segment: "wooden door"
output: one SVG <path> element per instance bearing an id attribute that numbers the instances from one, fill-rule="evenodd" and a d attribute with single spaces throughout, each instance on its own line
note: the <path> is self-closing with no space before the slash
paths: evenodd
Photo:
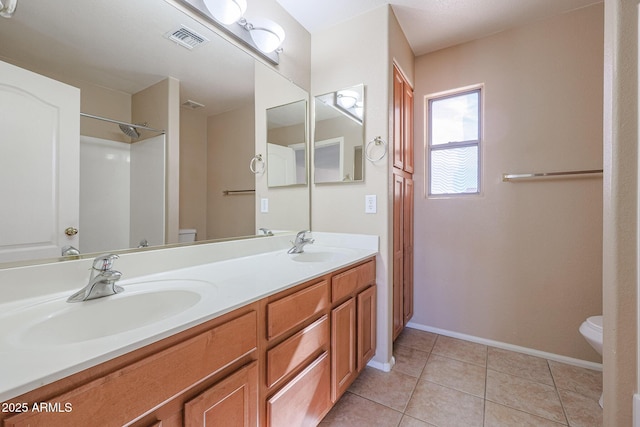
<path id="1" fill-rule="evenodd" d="M 403 110 L 402 114 L 403 134 L 402 144 L 403 146 L 403 170 L 412 174 L 414 171 L 414 160 L 413 137 L 413 90 L 407 81 L 403 80 Z"/>
<path id="2" fill-rule="evenodd" d="M 404 169 L 404 145 L 403 141 L 404 131 L 403 115 L 404 101 L 404 80 L 398 69 L 394 65 L 394 71 L 393 76 L 394 80 L 393 93 L 393 151 L 393 168 Z"/>
<path id="3" fill-rule="evenodd" d="M 370 359 L 374 356 L 376 348 L 376 286 L 374 285 L 358 294 L 357 299 L 357 368 L 358 372 L 362 371 Z"/>
<path id="4" fill-rule="evenodd" d="M 356 307 L 355 298 L 351 298 L 331 311 L 331 330 L 332 392 L 332 401 L 335 403 L 346 390 L 353 381 L 357 375 L 356 356 Z"/>
<path id="5" fill-rule="evenodd" d="M 258 413 L 258 375 L 257 362 L 253 362 L 224 379 L 185 404 L 184 411 L 184 423 L 186 427 L 222 426 L 229 427 L 257 427 Z"/>
<path id="6" fill-rule="evenodd" d="M 394 173 L 393 216 L 393 339 L 397 338 L 404 326 L 404 316 L 403 312 L 404 308 L 403 298 L 404 266 L 404 228 L 403 224 L 404 220 L 404 179 L 401 173 Z"/>
<path id="7" fill-rule="evenodd" d="M 0 61 L 0 196 L 2 200 L 0 212 L 0 262 L 61 256 L 61 248 L 69 244 L 78 247 L 78 235 L 67 236 L 64 231 L 68 227 L 77 228 L 79 219 L 79 153 L 80 93 L 79 89 Z"/>

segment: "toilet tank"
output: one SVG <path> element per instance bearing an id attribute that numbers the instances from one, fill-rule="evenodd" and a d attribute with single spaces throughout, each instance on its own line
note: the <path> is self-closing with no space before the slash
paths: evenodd
<path id="1" fill-rule="evenodd" d="M 179 243 L 194 242 L 196 239 L 197 232 L 196 229 L 179 229 Z"/>

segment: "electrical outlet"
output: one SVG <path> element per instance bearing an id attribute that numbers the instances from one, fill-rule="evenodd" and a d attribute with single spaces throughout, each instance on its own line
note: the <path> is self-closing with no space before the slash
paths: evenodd
<path id="1" fill-rule="evenodd" d="M 376 213 L 377 211 L 377 199 L 376 195 L 366 195 L 365 198 L 365 213 Z"/>
<path id="2" fill-rule="evenodd" d="M 261 201 L 261 213 L 268 213 L 269 209 L 268 202 L 268 198 L 262 198 Z"/>

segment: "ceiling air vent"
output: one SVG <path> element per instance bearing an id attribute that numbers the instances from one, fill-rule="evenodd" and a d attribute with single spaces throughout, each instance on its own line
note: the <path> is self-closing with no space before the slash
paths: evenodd
<path id="1" fill-rule="evenodd" d="M 192 30 L 184 26 L 182 26 L 177 29 L 169 32 L 165 34 L 165 37 L 173 41 L 186 48 L 191 49 L 209 41 L 208 39 Z"/>
<path id="2" fill-rule="evenodd" d="M 187 100 L 181 104 L 183 107 L 188 108 L 193 110 L 204 107 L 204 105 L 195 101 L 191 100 Z"/>

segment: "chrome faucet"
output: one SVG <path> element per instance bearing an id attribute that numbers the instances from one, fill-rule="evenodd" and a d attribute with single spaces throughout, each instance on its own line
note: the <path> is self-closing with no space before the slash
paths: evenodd
<path id="1" fill-rule="evenodd" d="M 70 296 L 66 302 L 80 302 L 99 298 L 112 295 L 124 291 L 122 287 L 115 285 L 115 282 L 121 279 L 122 275 L 119 271 L 112 270 L 113 262 L 120 257 L 115 254 L 104 254 L 95 258 L 91 269 L 91 275 L 88 284 L 82 289 Z"/>
<path id="2" fill-rule="evenodd" d="M 291 242 L 294 245 L 288 251 L 287 253 L 292 254 L 296 254 L 303 253 L 305 245 L 314 243 L 314 238 L 306 238 L 306 234 L 311 232 L 309 231 L 299 231 L 296 236 L 295 241 Z"/>

